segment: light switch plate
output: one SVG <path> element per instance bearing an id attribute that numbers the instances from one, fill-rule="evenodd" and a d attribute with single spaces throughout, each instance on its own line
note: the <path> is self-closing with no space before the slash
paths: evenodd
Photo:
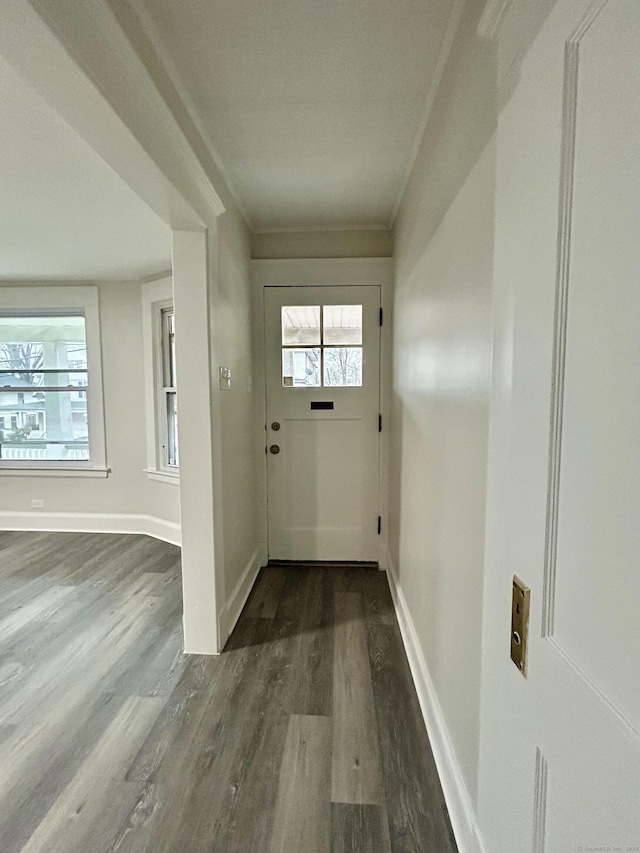
<path id="1" fill-rule="evenodd" d="M 230 368 L 219 366 L 219 386 L 221 390 L 229 390 L 231 387 L 231 370 Z"/>
<path id="2" fill-rule="evenodd" d="M 514 574 L 512 589 L 511 647 L 511 658 L 522 674 L 526 676 L 530 601 L 531 590 Z"/>

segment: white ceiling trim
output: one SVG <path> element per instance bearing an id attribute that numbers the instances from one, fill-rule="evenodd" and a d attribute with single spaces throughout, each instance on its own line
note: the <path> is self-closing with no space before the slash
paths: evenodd
<path id="1" fill-rule="evenodd" d="M 253 231 L 250 217 L 218 152 L 211 142 L 193 102 L 171 58 L 152 18 L 144 8 L 135 8 L 128 3 L 129 14 L 138 18 L 156 54 L 156 57 L 176 91 L 186 111 L 198 132 L 212 159 L 226 183 L 227 188 L 248 228 Z M 126 26 L 124 30 L 126 36 Z"/>
<path id="2" fill-rule="evenodd" d="M 137 280 L 143 284 L 147 284 L 155 282 L 155 281 L 167 279 L 167 278 L 172 279 L 173 271 L 170 267 L 167 269 L 156 272 Z"/>
<path id="3" fill-rule="evenodd" d="M 399 188 L 388 225 L 388 230 L 392 229 L 403 199 L 420 147 L 437 93 L 447 60 L 449 56 L 462 14 L 466 0 L 455 0 L 447 24 L 438 55 L 433 75 L 426 95 L 421 118 L 402 181 Z"/>
<path id="4" fill-rule="evenodd" d="M 252 234 L 264 234 L 322 232 L 343 232 L 354 231 L 358 232 L 365 231 L 387 232 L 391 231 L 387 225 L 347 224 L 338 224 L 332 225 L 328 224 L 319 226 L 298 226 L 294 225 L 282 226 L 276 226 L 268 228 L 260 228 L 252 229 Z"/>
<path id="5" fill-rule="evenodd" d="M 480 19 L 477 29 L 478 34 L 483 38 L 494 40 L 497 38 L 512 4 L 514 0 L 488 0 L 487 4 Z"/>

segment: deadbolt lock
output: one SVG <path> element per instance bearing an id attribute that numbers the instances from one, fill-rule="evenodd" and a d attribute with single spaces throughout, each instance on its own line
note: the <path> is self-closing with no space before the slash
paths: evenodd
<path id="1" fill-rule="evenodd" d="M 275 455 L 279 453 L 280 451 L 280 447 L 276 444 L 274 444 L 270 446 L 270 452 Z"/>
<path id="2" fill-rule="evenodd" d="M 271 425 L 271 429 L 274 431 L 276 431 L 280 430 L 280 423 L 278 422 L 273 422 Z"/>
<path id="3" fill-rule="evenodd" d="M 511 631 L 511 657 L 514 663 L 523 675 L 526 675 L 527 661 L 527 646 L 531 590 L 517 576 L 513 576 L 512 598 Z"/>

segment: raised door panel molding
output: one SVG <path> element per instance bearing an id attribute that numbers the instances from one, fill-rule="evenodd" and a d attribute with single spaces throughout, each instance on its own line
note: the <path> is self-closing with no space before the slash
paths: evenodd
<path id="1" fill-rule="evenodd" d="M 547 805 L 548 767 L 546 759 L 539 748 L 536 748 L 536 758 L 534 792 L 533 836 L 532 849 L 532 853 L 545 853 L 546 845 L 546 821 Z"/>
<path id="2" fill-rule="evenodd" d="M 640 584 L 635 567 L 639 545 L 635 512 L 640 501 L 640 464 L 637 453 L 640 408 L 637 331 L 640 304 L 634 272 L 640 265 L 637 232 L 640 227 L 640 196 L 636 175 L 640 165 L 636 142 L 640 124 L 640 78 L 636 55 L 640 10 L 634 0 L 596 0 L 566 45 L 554 352 L 553 364 L 542 632 L 565 661 L 625 730 L 640 738 L 640 707 L 633 679 L 629 678 L 628 655 L 640 649 Z"/>

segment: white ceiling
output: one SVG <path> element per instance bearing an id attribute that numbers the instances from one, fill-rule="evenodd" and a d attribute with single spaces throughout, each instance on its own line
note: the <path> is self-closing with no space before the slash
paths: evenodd
<path id="1" fill-rule="evenodd" d="M 122 280 L 145 277 L 170 268 L 170 230 L 71 128 L 0 58 L 0 280 Z"/>
<path id="2" fill-rule="evenodd" d="M 200 0 L 131 0 L 168 71 L 210 146 L 220 160 L 234 190 L 254 229 L 330 227 L 386 227 L 389 223 L 423 117 L 425 102 L 454 0 Z"/>

